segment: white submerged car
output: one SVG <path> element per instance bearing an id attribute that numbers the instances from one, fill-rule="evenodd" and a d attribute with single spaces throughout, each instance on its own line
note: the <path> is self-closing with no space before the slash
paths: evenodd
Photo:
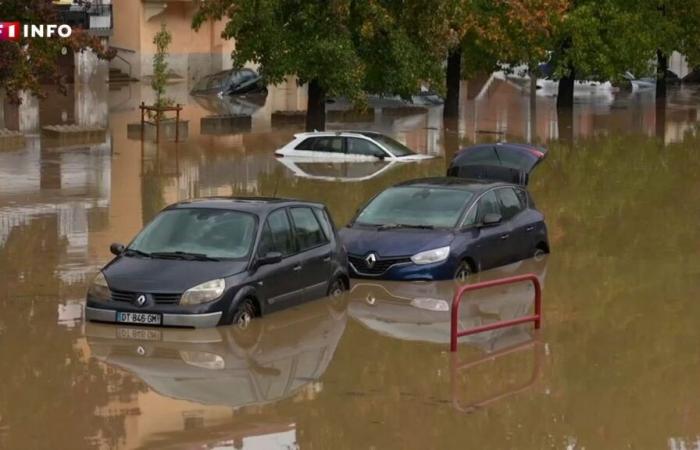
<path id="1" fill-rule="evenodd" d="M 431 155 L 418 154 L 396 140 L 377 132 L 370 132 L 330 131 L 328 132 L 309 132 L 296 134 L 293 140 L 275 152 L 276 156 L 287 157 L 292 157 L 296 160 L 312 162 L 360 161 L 375 161 L 379 160 L 394 161 L 412 161 L 430 159 Z"/>

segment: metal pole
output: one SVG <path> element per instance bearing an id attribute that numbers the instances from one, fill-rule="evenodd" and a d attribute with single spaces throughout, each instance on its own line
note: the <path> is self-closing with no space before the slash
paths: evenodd
<path id="1" fill-rule="evenodd" d="M 145 105 L 143 101 L 140 106 L 141 112 L 141 140 L 143 143 L 144 139 L 144 134 L 145 122 L 144 117 Z"/>
<path id="2" fill-rule="evenodd" d="M 160 107 L 157 107 L 156 112 L 156 143 L 159 144 L 160 140 L 160 116 L 161 112 Z"/>
<path id="3" fill-rule="evenodd" d="M 175 141 L 176 143 L 179 142 L 179 124 L 180 110 L 181 108 L 179 104 L 177 104 L 176 107 L 176 124 Z"/>

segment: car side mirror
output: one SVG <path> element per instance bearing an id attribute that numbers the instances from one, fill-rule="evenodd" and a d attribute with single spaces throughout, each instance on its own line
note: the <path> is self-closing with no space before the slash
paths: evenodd
<path id="1" fill-rule="evenodd" d="M 278 263 L 282 261 L 282 254 L 278 252 L 268 252 L 267 254 L 261 257 L 258 257 L 257 261 L 257 265 L 260 266 L 274 264 Z"/>
<path id="2" fill-rule="evenodd" d="M 110 246 L 110 252 L 116 256 L 120 256 L 125 250 L 125 246 L 122 244 L 116 243 L 112 243 Z"/>
<path id="3" fill-rule="evenodd" d="M 502 217 L 500 214 L 494 213 L 489 213 L 484 216 L 482 223 L 483 226 L 493 226 L 498 224 L 502 222 Z"/>

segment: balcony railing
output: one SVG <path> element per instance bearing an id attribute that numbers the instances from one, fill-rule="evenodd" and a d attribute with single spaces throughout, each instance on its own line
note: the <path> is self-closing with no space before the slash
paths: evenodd
<path id="1" fill-rule="evenodd" d="M 74 28 L 82 28 L 89 31 L 91 34 L 99 36 L 108 36 L 112 34 L 113 25 L 112 4 L 92 4 L 88 6 L 75 4 L 69 5 L 60 4 L 56 5 L 61 23 L 69 25 Z"/>

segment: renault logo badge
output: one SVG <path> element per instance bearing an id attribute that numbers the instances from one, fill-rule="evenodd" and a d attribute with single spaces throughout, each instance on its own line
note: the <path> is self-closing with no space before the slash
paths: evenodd
<path id="1" fill-rule="evenodd" d="M 142 294 L 137 297 L 136 302 L 138 306 L 143 306 L 146 302 L 146 296 Z"/>
<path id="2" fill-rule="evenodd" d="M 371 269 L 375 264 L 377 260 L 377 258 L 376 254 L 372 253 L 371 253 L 365 258 L 365 262 L 367 266 L 367 267 Z"/>

